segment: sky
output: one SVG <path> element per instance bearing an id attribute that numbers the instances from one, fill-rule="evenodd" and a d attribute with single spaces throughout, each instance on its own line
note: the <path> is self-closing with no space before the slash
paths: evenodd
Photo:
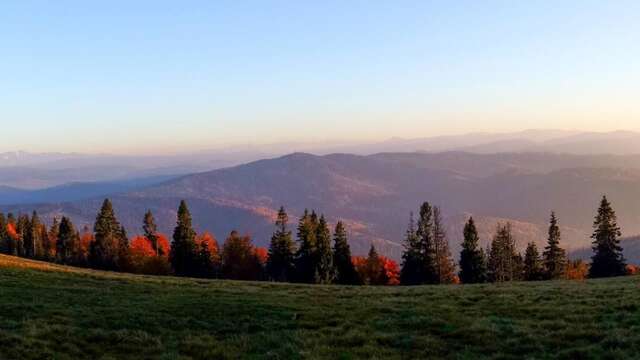
<path id="1" fill-rule="evenodd" d="M 576 129 L 593 131 L 640 130 L 640 1 L 426 1 L 157 1 L 19 1 L 0 1 L 0 151 L 59 151 L 129 153 L 163 153 L 212 148 L 236 144 L 259 144 L 295 141 L 370 141 L 396 137 L 412 138 L 480 131 L 503 132 L 534 128 Z"/>

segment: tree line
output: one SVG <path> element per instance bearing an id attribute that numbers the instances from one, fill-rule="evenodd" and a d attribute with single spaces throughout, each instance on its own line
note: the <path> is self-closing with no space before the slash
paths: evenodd
<path id="1" fill-rule="evenodd" d="M 30 215 L 0 215 L 0 253 L 69 265 L 105 270 L 148 274 L 244 280 L 260 280 L 317 284 L 370 285 L 410 285 L 550 280 L 564 278 L 625 276 L 627 270 L 619 240 L 621 233 L 611 203 L 603 196 L 595 219 L 592 237 L 594 254 L 590 265 L 579 261 L 569 261 L 560 245 L 561 237 L 559 221 L 555 213 L 551 213 L 547 243 L 542 254 L 534 243 L 528 243 L 524 255 L 518 252 L 510 223 L 499 224 L 488 248 L 482 249 L 474 219 L 470 217 L 464 227 L 462 245 L 458 265 L 452 258 L 440 208 L 425 202 L 418 211 L 417 222 L 412 212 L 405 236 L 401 267 L 394 261 L 378 254 L 373 245 L 366 257 L 352 256 L 345 224 L 338 220 L 332 233 L 325 217 L 305 210 L 297 224 L 295 241 L 285 208 L 280 208 L 275 221 L 275 228 L 268 249 L 253 246 L 251 237 L 234 231 L 226 238 L 221 249 L 214 236 L 207 232 L 198 235 L 193 227 L 191 215 L 185 200 L 179 204 L 176 223 L 171 242 L 159 231 L 151 210 L 145 214 L 142 223 L 142 234 L 130 239 L 117 218 L 110 200 L 106 199 L 98 213 L 92 230 L 86 227 L 79 232 L 68 217 L 64 216 L 47 227 L 35 211 Z"/>

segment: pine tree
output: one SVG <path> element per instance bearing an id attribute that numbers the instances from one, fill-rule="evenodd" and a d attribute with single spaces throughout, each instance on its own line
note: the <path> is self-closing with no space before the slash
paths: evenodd
<path id="1" fill-rule="evenodd" d="M 130 256 L 129 241 L 127 233 L 125 228 L 122 225 L 119 232 L 118 245 L 118 252 L 117 265 L 119 271 L 131 271 L 132 267 Z"/>
<path id="2" fill-rule="evenodd" d="M 501 282 L 517 280 L 521 278 L 522 268 L 522 258 L 515 250 L 515 241 L 513 237 L 510 222 L 505 225 L 498 225 L 498 228 L 490 247 L 488 266 L 488 271 L 489 279 L 494 282 Z"/>
<path id="3" fill-rule="evenodd" d="M 465 284 L 482 283 L 486 281 L 487 276 L 486 261 L 484 253 L 479 246 L 479 238 L 475 223 L 471 216 L 464 228 L 464 240 L 462 244 L 462 249 L 460 255 L 460 260 L 459 264 L 460 268 L 459 276 L 461 282 Z"/>
<path id="4" fill-rule="evenodd" d="M 592 258 L 592 263 L 589 272 L 589 277 L 593 278 L 621 276 L 626 274 L 626 265 L 623 257 L 619 239 L 621 232 L 617 222 L 616 214 L 606 196 L 603 196 L 594 223 L 594 232 L 592 236 L 594 254 Z"/>
<path id="5" fill-rule="evenodd" d="M 544 270 L 542 261 L 539 254 L 537 247 L 534 242 L 530 242 L 527 246 L 525 253 L 524 264 L 523 276 L 524 280 L 529 281 L 535 281 L 542 280 L 544 274 Z"/>
<path id="6" fill-rule="evenodd" d="M 28 227 L 27 231 L 25 235 L 25 256 L 31 258 L 42 259 L 44 250 L 43 245 L 42 230 L 43 224 L 38 216 L 36 211 L 34 211 Z"/>
<path id="7" fill-rule="evenodd" d="M 359 282 L 359 278 L 352 260 L 351 251 L 348 242 L 347 233 L 344 224 L 340 220 L 335 226 L 333 255 L 336 271 L 336 283 L 344 285 L 357 285 Z"/>
<path id="8" fill-rule="evenodd" d="M 445 229 L 442 218 L 441 212 L 439 207 L 433 207 L 433 229 L 434 251 L 436 275 L 437 283 L 442 284 L 452 284 L 455 280 L 455 266 L 451 256 Z"/>
<path id="9" fill-rule="evenodd" d="M 288 216 L 283 206 L 279 211 L 275 225 L 276 229 L 272 236 L 268 254 L 267 267 L 267 271 L 269 278 L 275 281 L 285 282 L 289 282 L 294 279 L 295 271 L 295 261 L 294 246 L 292 238 L 292 233 L 287 228 Z"/>
<path id="10" fill-rule="evenodd" d="M 316 237 L 317 217 L 314 212 L 310 215 L 306 209 L 304 214 L 299 220 L 297 237 L 299 245 L 296 255 L 296 263 L 297 281 L 305 283 L 313 283 L 315 275 L 316 241 Z"/>
<path id="11" fill-rule="evenodd" d="M 19 215 L 17 220 L 15 229 L 17 234 L 16 241 L 17 255 L 21 257 L 26 257 L 25 240 L 29 241 L 28 237 L 29 233 L 30 225 L 30 220 L 28 215 L 22 214 Z"/>
<path id="12" fill-rule="evenodd" d="M 59 235 L 59 229 L 60 223 L 58 219 L 54 218 L 51 226 L 48 232 L 46 237 L 45 250 L 45 259 L 55 261 L 57 256 L 56 257 L 57 251 L 57 243 Z"/>
<path id="13" fill-rule="evenodd" d="M 331 245 L 331 236 L 329 228 L 324 215 L 322 215 L 316 228 L 316 259 L 315 276 L 314 282 L 318 284 L 331 284 L 335 278 L 335 270 L 333 261 L 333 257 Z"/>
<path id="14" fill-rule="evenodd" d="M 421 255 L 423 276 L 421 283 L 433 284 L 437 284 L 439 281 L 436 265 L 435 242 L 434 236 L 433 209 L 429 203 L 425 201 L 420 209 L 420 216 L 418 222 L 418 227 L 416 233 L 419 243 L 419 247 L 421 251 Z"/>
<path id="15" fill-rule="evenodd" d="M 207 237 L 203 237 L 199 244 L 197 244 L 197 267 L 198 265 L 197 274 L 198 277 L 209 278 L 214 277 L 215 273 L 215 269 L 214 264 L 212 260 L 212 255 L 210 249 L 209 239 Z"/>
<path id="16" fill-rule="evenodd" d="M 171 246 L 170 257 L 170 261 L 176 274 L 180 276 L 198 276 L 197 256 L 198 250 L 195 243 L 196 234 L 192 227 L 192 219 L 186 203 L 183 199 L 178 210 L 177 225 L 174 230 L 173 239 Z"/>
<path id="17" fill-rule="evenodd" d="M 79 255 L 79 241 L 80 243 L 79 235 L 74 225 L 68 217 L 62 217 L 58 230 L 56 245 L 57 250 L 56 253 L 57 262 L 69 265 L 76 265 Z"/>
<path id="18" fill-rule="evenodd" d="M 559 279 L 563 277 L 566 266 L 566 259 L 565 250 L 559 247 L 561 236 L 560 229 L 558 225 L 558 220 L 554 211 L 552 212 L 548 234 L 548 242 L 543 253 L 544 270 L 546 279 Z"/>
<path id="19" fill-rule="evenodd" d="M 116 271 L 120 269 L 122 259 L 119 258 L 123 255 L 123 229 L 117 220 L 112 204 L 109 199 L 105 199 L 100 211 L 97 216 L 94 226 L 94 241 L 91 243 L 89 255 L 89 263 L 91 267 L 99 269 Z"/>
<path id="20" fill-rule="evenodd" d="M 400 281 L 402 285 L 418 285 L 423 283 L 424 275 L 424 269 L 421 244 L 417 234 L 413 213 L 411 213 L 409 223 L 404 242 L 404 252 L 402 256 L 403 260 L 400 276 Z"/>
<path id="21" fill-rule="evenodd" d="M 384 268 L 384 265 L 373 244 L 372 243 L 366 262 L 366 273 L 364 277 L 363 282 L 367 285 L 386 285 L 388 282 L 387 274 Z"/>
<path id="22" fill-rule="evenodd" d="M 143 228 L 144 236 L 148 239 L 151 244 L 153 249 L 156 253 L 156 256 L 162 256 L 166 255 L 162 253 L 162 249 L 158 245 L 158 232 L 156 222 L 150 209 L 145 214 L 143 222 Z"/>

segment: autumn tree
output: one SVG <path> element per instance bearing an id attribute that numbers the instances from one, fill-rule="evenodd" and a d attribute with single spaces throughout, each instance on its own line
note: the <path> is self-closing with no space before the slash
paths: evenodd
<path id="1" fill-rule="evenodd" d="M 53 219 L 52 224 L 47 233 L 47 234 L 44 238 L 44 244 L 45 260 L 50 261 L 56 261 L 57 246 L 57 242 L 59 233 L 59 229 L 60 223 L 57 217 Z"/>
<path id="2" fill-rule="evenodd" d="M 20 255 L 19 254 L 18 248 L 19 236 L 16 230 L 16 220 L 12 213 L 7 214 L 6 227 L 6 237 L 5 242 L 6 254 L 16 256 Z"/>
<path id="3" fill-rule="evenodd" d="M 186 203 L 183 199 L 178 210 L 177 225 L 174 230 L 172 246 L 171 244 L 170 261 L 177 276 L 198 276 L 198 256 L 199 250 L 195 244 L 196 234 L 192 226 L 192 218 Z"/>
<path id="4" fill-rule="evenodd" d="M 222 252 L 222 276 L 227 279 L 240 280 L 258 280 L 261 276 L 261 265 L 253 245 L 249 236 L 240 236 L 237 231 L 233 231 L 225 241 Z"/>
<path id="5" fill-rule="evenodd" d="M 316 261 L 316 229 L 318 225 L 318 218 L 314 211 L 310 215 L 306 208 L 303 215 L 299 221 L 297 231 L 298 250 L 296 254 L 295 262 L 297 275 L 297 281 L 305 283 L 313 283 L 315 279 Z"/>
<path id="6" fill-rule="evenodd" d="M 565 250 L 560 247 L 561 234 L 557 218 L 555 212 L 552 212 L 550 222 L 548 233 L 548 240 L 543 253 L 543 262 L 545 278 L 550 280 L 562 278 L 566 267 L 566 257 Z"/>
<path id="7" fill-rule="evenodd" d="M 322 215 L 316 227 L 316 244 L 315 269 L 314 282 L 318 284 L 330 284 L 334 281 L 335 275 L 335 270 L 333 260 L 333 256 L 331 244 L 331 234 L 324 215 Z"/>
<path id="8" fill-rule="evenodd" d="M 593 278 L 621 276 L 626 274 L 626 265 L 623 256 L 619 238 L 621 234 L 620 228 L 617 223 L 617 219 L 616 214 L 606 196 L 603 196 L 593 225 L 594 231 L 591 237 L 593 240 L 593 249 L 594 253 L 589 271 L 589 277 Z"/>
<path id="9" fill-rule="evenodd" d="M 9 243 L 7 229 L 7 224 L 5 216 L 1 211 L 0 214 L 0 253 L 5 254 L 9 254 Z"/>
<path id="10" fill-rule="evenodd" d="M 349 285 L 355 285 L 359 283 L 359 278 L 352 261 L 352 257 L 350 247 L 348 243 L 347 233 L 344 225 L 340 220 L 336 225 L 334 235 L 333 259 L 336 271 L 336 281 L 338 284 Z"/>
<path id="11" fill-rule="evenodd" d="M 462 245 L 462 249 L 460 253 L 460 259 L 459 264 L 460 268 L 459 277 L 461 282 L 465 284 L 482 283 L 486 281 L 487 276 L 486 261 L 484 253 L 479 244 L 479 238 L 476 226 L 472 217 L 470 217 L 464 228 L 464 239 Z"/>
<path id="12" fill-rule="evenodd" d="M 525 252 L 524 263 L 523 276 L 524 280 L 529 281 L 535 281 L 542 280 L 544 275 L 544 271 L 543 264 L 538 251 L 536 244 L 533 242 L 529 242 Z"/>
<path id="13" fill-rule="evenodd" d="M 58 263 L 70 265 L 76 265 L 78 261 L 80 249 L 80 242 L 79 233 L 69 218 L 63 216 L 58 227 L 58 232 L 56 244 L 56 258 Z"/>
<path id="14" fill-rule="evenodd" d="M 295 259 L 294 246 L 292 236 L 292 232 L 288 230 L 287 226 L 288 222 L 288 216 L 284 207 L 280 207 L 275 224 L 276 228 L 272 236 L 268 252 L 268 257 L 266 266 L 268 275 L 271 280 L 283 282 L 293 281 L 295 274 Z"/>
<path id="15" fill-rule="evenodd" d="M 424 271 L 422 251 L 421 243 L 418 237 L 413 214 L 411 212 L 408 228 L 406 232 L 404 243 L 404 251 L 402 257 L 403 260 L 400 275 L 400 283 L 404 285 L 418 285 L 423 283 L 424 275 Z"/>
<path id="16" fill-rule="evenodd" d="M 434 254 L 436 278 L 437 283 L 442 284 L 452 284 L 455 280 L 455 266 L 450 253 L 448 242 L 440 208 L 435 206 L 433 209 L 433 232 Z"/>
<path id="17" fill-rule="evenodd" d="M 109 199 L 105 199 L 96 219 L 94 226 L 94 240 L 91 244 L 89 254 L 89 263 L 91 267 L 99 269 L 116 271 L 124 268 L 125 254 L 124 249 L 128 247 L 128 240 L 123 228 L 117 220 L 111 201 Z"/>

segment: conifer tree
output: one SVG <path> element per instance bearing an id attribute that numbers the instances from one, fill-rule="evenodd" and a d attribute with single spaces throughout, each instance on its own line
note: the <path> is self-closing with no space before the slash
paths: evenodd
<path id="1" fill-rule="evenodd" d="M 316 258 L 315 279 L 315 283 L 322 284 L 331 284 L 335 278 L 335 270 L 333 260 L 333 256 L 331 244 L 331 234 L 324 215 L 322 215 L 316 228 Z"/>
<path id="2" fill-rule="evenodd" d="M 565 250 L 560 247 L 559 245 L 561 237 L 560 229 L 558 225 L 558 220 L 554 211 L 552 212 L 548 234 L 548 241 L 543 253 L 544 271 L 546 279 L 559 279 L 563 277 L 566 266 L 566 259 Z"/>
<path id="3" fill-rule="evenodd" d="M 94 226 L 94 240 L 91 244 L 89 254 L 89 266 L 99 269 L 116 271 L 120 269 L 122 262 L 121 256 L 123 255 L 124 236 L 123 229 L 117 219 L 110 199 L 105 199 L 96 219 Z"/>
<path id="4" fill-rule="evenodd" d="M 283 206 L 279 211 L 275 225 L 276 229 L 272 236 L 268 254 L 267 267 L 267 271 L 269 278 L 275 281 L 288 282 L 294 280 L 295 270 L 295 261 L 294 246 L 292 238 L 292 233 L 287 228 L 288 216 Z"/>
<path id="5" fill-rule="evenodd" d="M 423 276 L 421 283 L 433 284 L 437 284 L 439 281 L 436 265 L 435 242 L 434 236 L 433 209 L 429 203 L 425 201 L 420 209 L 420 216 L 418 221 L 418 225 L 416 233 L 420 245 Z"/>
<path id="6" fill-rule="evenodd" d="M 1 211 L 0 214 L 0 253 L 5 254 L 9 254 L 9 243 L 7 229 L 7 224 L 5 216 Z"/>
<path id="7" fill-rule="evenodd" d="M 494 282 L 501 282 L 517 280 L 521 278 L 522 266 L 522 259 L 515 249 L 515 241 L 513 237 L 510 222 L 505 225 L 498 225 L 498 228 L 490 247 L 488 266 L 488 271 L 489 279 Z"/>
<path id="8" fill-rule="evenodd" d="M 25 240 L 29 241 L 28 240 L 29 231 L 30 227 L 30 223 L 29 216 L 24 214 L 18 216 L 15 228 L 17 236 L 16 239 L 16 245 L 17 255 L 21 257 L 26 257 L 25 244 Z"/>
<path id="9" fill-rule="evenodd" d="M 542 263 L 536 244 L 530 241 L 527 246 L 525 253 L 523 274 L 524 280 L 529 281 L 535 281 L 542 280 L 544 273 L 543 263 Z"/>
<path id="10" fill-rule="evenodd" d="M 39 259 L 43 258 L 43 253 L 42 224 L 40 219 L 38 216 L 36 211 L 34 211 L 31 219 L 26 230 L 25 239 L 25 256 L 29 258 L 35 258 Z"/>
<path id="11" fill-rule="evenodd" d="M 47 260 L 51 260 L 55 261 L 57 252 L 57 243 L 59 235 L 59 229 L 60 223 L 57 217 L 55 217 L 49 230 L 46 237 L 45 250 L 45 257 Z"/>
<path id="12" fill-rule="evenodd" d="M 192 226 L 192 218 L 186 203 L 183 199 L 178 210 L 177 225 L 174 230 L 173 239 L 171 246 L 170 257 L 170 261 L 176 274 L 180 276 L 198 276 L 197 258 L 198 250 L 195 243 L 196 234 Z"/>
<path id="13" fill-rule="evenodd" d="M 423 283 L 424 275 L 424 269 L 421 244 L 417 234 L 413 213 L 411 213 L 409 223 L 404 242 L 404 251 L 402 256 L 403 260 L 400 276 L 400 281 L 402 285 L 418 285 Z"/>
<path id="14" fill-rule="evenodd" d="M 305 283 L 313 283 L 315 278 L 316 250 L 316 237 L 317 217 L 314 212 L 310 215 L 306 209 L 303 215 L 299 220 L 297 237 L 298 239 L 298 250 L 296 256 L 296 263 L 297 281 Z"/>
<path id="15" fill-rule="evenodd" d="M 79 235 L 75 227 L 69 218 L 63 216 L 59 225 L 56 244 L 57 249 L 56 254 L 57 262 L 69 265 L 76 265 L 79 254 L 79 241 L 80 243 Z"/>
<path id="16" fill-rule="evenodd" d="M 215 273 L 215 269 L 214 264 L 212 260 L 212 255 L 210 249 L 209 238 L 203 236 L 199 244 L 197 244 L 197 267 L 198 265 L 197 274 L 198 277 L 208 278 L 213 277 Z"/>
<path id="17" fill-rule="evenodd" d="M 150 209 L 145 214 L 143 222 L 143 229 L 144 235 L 149 241 L 153 249 L 156 253 L 156 256 L 162 256 L 166 255 L 162 253 L 162 249 L 158 245 L 158 232 L 156 222 Z"/>
<path id="18" fill-rule="evenodd" d="M 589 277 L 593 278 L 621 276 L 626 274 L 626 265 L 623 257 L 619 239 L 621 232 L 617 222 L 616 214 L 606 196 L 603 196 L 594 223 L 594 231 L 592 236 L 594 253 L 591 266 L 589 270 Z"/>
<path id="19" fill-rule="evenodd" d="M 435 266 L 437 283 L 442 284 L 452 284 L 455 280 L 455 266 L 451 256 L 445 229 L 442 218 L 440 207 L 433 207 L 433 236 L 434 246 Z"/>
<path id="20" fill-rule="evenodd" d="M 479 246 L 479 238 L 476 226 L 472 217 L 470 217 L 464 228 L 464 240 L 462 244 L 462 249 L 460 255 L 460 260 L 459 264 L 460 268 L 459 276 L 461 282 L 465 284 L 482 283 L 486 281 L 487 274 L 485 254 Z"/>
<path id="21" fill-rule="evenodd" d="M 335 226 L 333 255 L 336 271 L 336 283 L 344 285 L 355 285 L 359 283 L 359 278 L 352 260 L 351 251 L 348 242 L 347 233 L 344 224 L 340 220 Z"/>
<path id="22" fill-rule="evenodd" d="M 386 285 L 388 282 L 388 278 L 385 270 L 384 265 L 373 244 L 372 243 L 366 262 L 366 270 L 365 275 L 363 281 L 366 285 Z"/>

